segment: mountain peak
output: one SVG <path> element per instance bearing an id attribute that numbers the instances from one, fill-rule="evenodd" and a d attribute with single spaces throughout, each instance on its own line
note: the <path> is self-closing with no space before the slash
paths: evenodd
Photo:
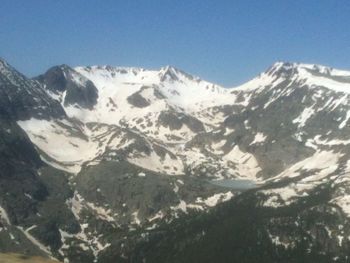
<path id="1" fill-rule="evenodd" d="M 334 69 L 334 68 L 317 64 L 298 63 L 292 62 L 288 62 L 278 61 L 271 66 L 265 73 L 270 76 L 289 77 L 297 73 L 301 73 L 306 71 L 310 74 L 315 75 L 322 75 L 326 77 L 335 76 L 349 77 L 350 73 L 349 71 Z"/>
<path id="2" fill-rule="evenodd" d="M 97 89 L 93 83 L 84 76 L 79 73 L 67 65 L 63 64 L 61 65 L 52 67 L 43 74 L 37 77 L 36 80 L 43 84 L 45 88 L 53 93 L 53 97 L 66 105 L 78 105 L 83 108 L 92 109 L 96 103 L 98 95 Z"/>
<path id="3" fill-rule="evenodd" d="M 280 61 L 275 63 L 270 67 L 268 69 L 265 73 L 266 75 L 276 77 L 288 77 L 295 73 L 296 73 L 296 63 L 286 62 L 285 62 Z"/>
<path id="4" fill-rule="evenodd" d="M 3 74 L 7 72 L 12 71 L 14 70 L 12 66 L 9 63 L 8 64 L 6 60 L 0 57 L 0 73 L 4 73 Z"/>
<path id="5" fill-rule="evenodd" d="M 233 88 L 236 90 L 254 90 L 265 87 L 274 87 L 283 81 L 296 82 L 302 83 L 310 87 L 318 87 L 322 86 L 335 91 L 339 91 L 348 93 L 350 92 L 348 86 L 350 83 L 350 71 L 340 70 L 317 64 L 313 64 L 279 61 L 271 66 L 264 72 L 255 78 L 241 85 Z"/>
<path id="6" fill-rule="evenodd" d="M 191 80 L 198 81 L 200 81 L 200 78 L 199 78 L 187 73 L 184 71 L 173 66 L 168 65 L 166 66 L 161 68 L 159 72 L 160 79 L 162 82 L 166 80 L 171 81 L 179 81 L 184 78 Z"/>
<path id="7" fill-rule="evenodd" d="M 1 64 L 5 64 L 6 63 L 5 58 L 4 60 L 1 56 L 0 58 L 0 62 Z"/>
<path id="8" fill-rule="evenodd" d="M 166 65 L 166 66 L 161 67 L 160 72 L 165 72 L 169 71 L 174 72 L 180 72 L 181 70 L 175 67 L 170 65 Z"/>
<path id="9" fill-rule="evenodd" d="M 178 74 L 178 70 L 176 68 L 169 66 L 164 66 L 166 67 L 162 67 L 159 72 L 159 75 L 162 82 L 166 80 L 177 81 L 179 80 Z"/>

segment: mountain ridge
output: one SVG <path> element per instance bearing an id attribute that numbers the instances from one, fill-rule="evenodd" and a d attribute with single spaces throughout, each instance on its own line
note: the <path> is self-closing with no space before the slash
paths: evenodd
<path id="1" fill-rule="evenodd" d="M 18 189 L 12 189 L 5 176 L 0 177 L 0 185 L 7 185 L 0 192 L 0 222 L 4 230 L 0 235 L 0 242 L 16 245 L 15 241 L 29 249 L 31 254 L 44 255 L 74 262 L 106 262 L 114 260 L 141 262 L 145 260 L 156 263 L 165 250 L 156 255 L 146 247 L 166 247 L 171 253 L 166 255 L 167 261 L 204 259 L 199 255 L 191 255 L 179 245 L 173 250 L 168 247 L 173 225 L 180 232 L 174 236 L 178 245 L 187 239 L 195 249 L 211 241 L 203 234 L 213 229 L 219 233 L 241 231 L 228 222 L 245 222 L 234 211 L 243 211 L 243 215 L 262 215 L 252 230 L 245 223 L 243 229 L 251 234 L 247 244 L 260 253 L 264 253 L 251 240 L 258 239 L 268 247 L 266 258 L 278 258 L 276 249 L 285 257 L 305 246 L 318 256 L 318 251 L 345 258 L 350 228 L 346 221 L 349 216 L 350 130 L 350 97 L 348 86 L 347 72 L 303 64 L 275 63 L 272 67 L 239 88 L 226 89 L 205 81 L 190 77 L 173 68 L 154 71 L 101 67 L 97 66 L 72 68 L 68 66 L 53 67 L 36 79 L 29 79 L 9 66 L 5 75 L 0 71 L 0 115 L 8 119 L 1 119 L 5 141 L 0 141 L 0 156 L 8 166 L 3 172 L 18 177 Z M 231 186 L 220 186 L 211 182 L 231 182 L 238 179 L 254 182 L 256 188 L 246 192 Z M 35 153 L 35 160 L 23 160 L 18 157 L 22 148 Z M 315 229 L 311 223 L 318 212 L 330 220 L 323 220 Z M 212 228 L 202 222 L 219 222 L 221 214 L 225 223 Z M 21 175 L 11 162 L 10 158 L 24 166 L 17 167 L 29 172 Z M 12 143 L 17 143 L 16 152 L 8 158 Z M 8 245 L 3 248 L 5 252 L 23 252 L 18 248 L 14 251 Z M 240 249 L 228 250 L 224 254 L 243 253 Z M 27 186 L 25 174 L 30 174 L 31 185 Z M 222 258 L 209 246 L 212 255 Z M 14 193 L 9 198 L 5 193 L 9 191 Z M 181 236 L 184 232 L 191 233 L 188 237 Z M 190 217 L 191 224 L 183 224 Z M 342 222 L 341 230 L 335 222 Z M 219 238 L 212 231 L 210 237 Z M 16 208 L 16 200 L 21 200 Z"/>

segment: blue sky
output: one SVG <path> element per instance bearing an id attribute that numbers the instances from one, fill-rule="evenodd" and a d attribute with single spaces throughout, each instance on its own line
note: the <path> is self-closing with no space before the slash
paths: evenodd
<path id="1" fill-rule="evenodd" d="M 41 0 L 0 0 L 0 55 L 19 70 L 29 76 L 37 75 L 54 65 L 65 63 L 73 66 L 84 65 L 106 64 L 120 66 L 136 66 L 148 68 L 158 68 L 165 65 L 172 65 L 211 81 L 227 86 L 233 86 L 246 81 L 258 74 L 276 61 L 288 61 L 324 64 L 337 68 L 350 69 L 350 3 L 346 0 L 264 0 L 235 0 L 186 0 L 181 1 L 167 0 Z"/>

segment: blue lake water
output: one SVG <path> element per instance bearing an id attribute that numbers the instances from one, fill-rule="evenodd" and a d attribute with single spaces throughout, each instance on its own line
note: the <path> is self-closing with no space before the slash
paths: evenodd
<path id="1" fill-rule="evenodd" d="M 224 179 L 220 180 L 214 180 L 208 181 L 212 184 L 227 188 L 234 190 L 240 191 L 245 190 L 252 189 L 257 187 L 257 184 L 253 181 L 249 180 L 235 179 Z"/>

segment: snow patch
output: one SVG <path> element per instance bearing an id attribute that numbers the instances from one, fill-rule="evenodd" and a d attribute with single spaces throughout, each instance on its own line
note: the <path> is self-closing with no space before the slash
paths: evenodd
<path id="1" fill-rule="evenodd" d="M 251 154 L 247 152 L 244 152 L 240 150 L 239 146 L 236 145 L 230 152 L 223 156 L 223 160 L 228 161 L 226 162 L 231 162 L 236 165 L 235 170 L 236 172 L 238 177 L 245 178 L 255 180 L 257 179 L 256 176 L 259 171 L 261 171 L 261 169 L 255 157 Z"/>
<path id="2" fill-rule="evenodd" d="M 11 223 L 9 219 L 8 215 L 6 211 L 3 207 L 0 206 L 0 217 L 7 225 L 11 225 Z"/>
<path id="3" fill-rule="evenodd" d="M 266 140 L 267 136 L 260 132 L 259 132 L 255 135 L 254 139 L 250 145 L 252 145 L 264 142 Z"/>
<path id="4" fill-rule="evenodd" d="M 196 203 L 203 203 L 207 206 L 209 207 L 213 207 L 217 205 L 218 203 L 225 202 L 231 199 L 233 196 L 232 192 L 229 191 L 225 193 L 219 193 L 209 197 L 203 200 L 201 197 L 197 198 Z"/>

